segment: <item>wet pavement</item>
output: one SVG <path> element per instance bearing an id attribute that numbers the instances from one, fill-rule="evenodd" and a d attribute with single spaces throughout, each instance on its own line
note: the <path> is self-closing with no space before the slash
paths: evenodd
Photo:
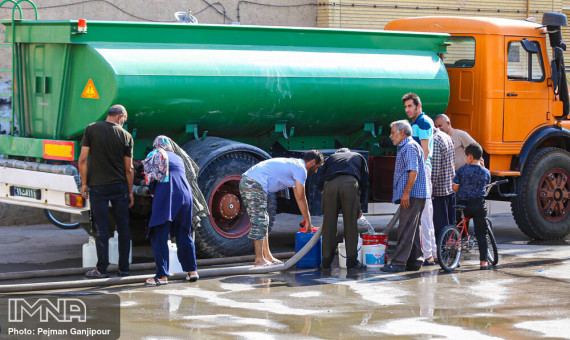
<path id="1" fill-rule="evenodd" d="M 121 299 L 121 334 L 148 339 L 175 338 L 216 338 L 239 339 L 276 338 L 337 339 L 391 337 L 414 338 L 464 337 L 468 339 L 501 338 L 514 339 L 540 337 L 570 338 L 570 250 L 568 246 L 527 246 L 521 251 L 520 246 L 502 245 L 498 248 L 503 256 L 498 267 L 490 271 L 479 271 L 476 257 L 463 261 L 462 267 L 451 273 L 446 273 L 435 267 L 424 268 L 419 272 L 392 274 L 369 271 L 351 273 L 334 267 L 330 274 L 312 269 L 298 269 L 273 274 L 204 279 L 195 283 L 175 282 L 159 287 L 134 287 L 105 290 L 119 295 Z"/>
<path id="2" fill-rule="evenodd" d="M 518 231 L 508 214 L 496 214 L 491 216 L 498 242 L 500 261 L 495 270 L 479 271 L 477 249 L 465 254 L 460 267 L 451 273 L 442 272 L 437 266 L 425 267 L 420 271 L 389 274 L 373 271 L 350 272 L 335 267 L 329 272 L 308 268 L 298 268 L 276 273 L 242 276 L 203 278 L 197 282 L 171 281 L 167 286 L 147 287 L 138 284 L 105 289 L 87 289 L 66 294 L 117 294 L 120 298 L 121 338 L 164 339 L 190 338 L 195 339 L 302 339 L 413 338 L 454 338 L 475 339 L 498 338 L 514 339 L 529 338 L 570 338 L 570 247 L 567 242 L 532 242 Z M 272 241 L 276 248 L 289 249 L 291 242 L 292 223 L 288 220 L 286 224 L 275 229 Z M 387 223 L 389 217 L 369 218 L 378 231 Z M 391 242 L 389 256 L 395 247 Z M 69 231 L 54 230 L 63 234 Z"/>

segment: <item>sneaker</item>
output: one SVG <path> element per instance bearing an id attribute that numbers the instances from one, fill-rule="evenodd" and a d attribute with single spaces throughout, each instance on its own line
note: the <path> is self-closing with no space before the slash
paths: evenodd
<path id="1" fill-rule="evenodd" d="M 349 269 L 364 270 L 368 267 L 367 266 L 357 261 L 357 264 L 354 266 L 346 268 Z"/>
<path id="2" fill-rule="evenodd" d="M 130 272 L 128 271 L 121 271 L 119 270 L 117 275 L 119 276 L 117 277 L 126 277 L 130 276 Z"/>
<path id="3" fill-rule="evenodd" d="M 385 272 L 394 273 L 407 271 L 405 266 L 393 265 L 391 264 L 387 266 L 381 268 L 381 271 Z"/>

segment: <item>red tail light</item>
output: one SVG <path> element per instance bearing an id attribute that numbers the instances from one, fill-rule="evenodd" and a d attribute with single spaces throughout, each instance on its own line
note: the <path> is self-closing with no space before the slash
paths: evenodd
<path id="1" fill-rule="evenodd" d="M 85 205 L 85 201 L 83 197 L 79 194 L 69 193 L 65 193 L 65 204 L 69 206 L 76 207 L 84 207 Z"/>

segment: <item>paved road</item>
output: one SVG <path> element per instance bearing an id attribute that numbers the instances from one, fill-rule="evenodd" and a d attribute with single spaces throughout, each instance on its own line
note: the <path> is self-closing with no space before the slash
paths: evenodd
<path id="1" fill-rule="evenodd" d="M 476 339 L 499 338 L 513 339 L 546 337 L 570 339 L 570 247 L 568 241 L 545 243 L 531 241 L 517 230 L 510 214 L 499 213 L 491 215 L 501 254 L 499 266 L 491 271 L 478 271 L 477 253 L 467 254 L 460 268 L 452 273 L 446 273 L 435 267 L 427 267 L 415 273 L 387 274 L 374 271 L 352 273 L 336 268 L 329 274 L 313 269 L 295 269 L 284 272 L 259 275 L 209 278 L 193 283 L 174 281 L 163 287 L 145 287 L 138 284 L 107 289 L 90 289 L 79 292 L 66 292 L 66 296 L 102 294 L 120 297 L 121 338 L 169 339 L 174 338 L 258 339 L 263 338 L 286 339 L 336 339 L 392 337 L 405 338 L 432 337 Z M 0 242 L 1 272 L 16 269 L 78 265 L 80 248 L 86 237 L 83 232 L 58 230 L 50 226 L 0 227 L 3 236 Z M 270 242 L 279 250 L 289 250 L 299 218 L 280 214 Z M 379 231 L 388 223 L 389 216 L 368 218 Z M 148 250 L 138 250 L 135 259 L 148 259 Z"/>

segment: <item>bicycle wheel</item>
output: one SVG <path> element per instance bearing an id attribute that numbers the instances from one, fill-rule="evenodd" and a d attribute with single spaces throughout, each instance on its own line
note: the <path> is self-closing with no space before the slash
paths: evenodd
<path id="1" fill-rule="evenodd" d="M 493 233 L 491 229 L 488 224 L 487 229 L 487 238 L 486 236 L 488 246 L 487 257 L 488 262 L 493 266 L 495 266 L 498 264 L 499 256 L 495 238 Z"/>
<path id="2" fill-rule="evenodd" d="M 492 224 L 489 218 L 486 217 L 485 219 L 488 227 L 489 227 L 490 230 L 494 229 L 493 228 Z"/>
<path id="3" fill-rule="evenodd" d="M 65 223 L 60 221 L 55 218 L 50 210 L 46 209 L 44 211 L 45 215 L 51 223 L 60 228 L 65 229 L 75 229 L 79 227 L 81 223 Z"/>
<path id="4" fill-rule="evenodd" d="M 461 237 L 460 232 L 455 225 L 447 225 L 443 230 L 438 240 L 438 248 L 437 250 L 439 263 L 442 269 L 448 272 L 453 271 L 458 265 L 462 249 L 461 244 Z"/>

